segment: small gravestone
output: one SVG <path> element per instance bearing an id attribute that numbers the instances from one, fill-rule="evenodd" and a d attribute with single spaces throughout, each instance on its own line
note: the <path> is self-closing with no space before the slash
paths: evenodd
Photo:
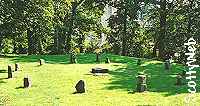
<path id="1" fill-rule="evenodd" d="M 107 56 L 105 63 L 110 63 L 110 61 L 108 57 Z"/>
<path id="2" fill-rule="evenodd" d="M 91 74 L 92 73 L 108 73 L 109 70 L 105 68 L 92 68 Z"/>
<path id="3" fill-rule="evenodd" d="M 182 85 L 183 84 L 182 81 L 182 76 L 178 74 L 176 78 L 176 85 Z"/>
<path id="4" fill-rule="evenodd" d="M 139 74 L 137 77 L 137 84 L 136 91 L 139 92 L 143 92 L 147 90 L 146 77 L 146 75 L 144 74 Z"/>
<path id="5" fill-rule="evenodd" d="M 76 55 L 73 51 L 70 56 L 70 63 L 75 64 L 73 63 L 77 63 L 76 56 Z"/>
<path id="6" fill-rule="evenodd" d="M 170 60 L 165 60 L 165 64 L 164 62 L 165 66 L 165 70 L 170 70 L 171 66 Z"/>
<path id="7" fill-rule="evenodd" d="M 186 77 L 186 70 L 183 70 L 181 75 L 182 77 Z"/>
<path id="8" fill-rule="evenodd" d="M 19 63 L 15 63 L 15 71 L 19 71 L 20 68 Z"/>
<path id="9" fill-rule="evenodd" d="M 100 56 L 99 58 L 100 53 L 96 53 L 96 62 L 100 62 Z"/>
<path id="10" fill-rule="evenodd" d="M 138 59 L 137 61 L 137 65 L 141 65 L 141 59 Z"/>
<path id="11" fill-rule="evenodd" d="M 76 93 L 85 93 L 85 82 L 82 80 L 81 80 L 76 84 L 75 89 L 76 87 Z"/>
<path id="12" fill-rule="evenodd" d="M 45 64 L 45 60 L 41 59 L 39 61 L 40 65 L 41 65 Z"/>
<path id="13" fill-rule="evenodd" d="M 25 77 L 24 80 L 24 88 L 27 88 L 31 87 L 31 81 L 29 77 Z"/>
<path id="14" fill-rule="evenodd" d="M 12 70 L 11 65 L 8 65 L 8 78 L 12 78 Z"/>

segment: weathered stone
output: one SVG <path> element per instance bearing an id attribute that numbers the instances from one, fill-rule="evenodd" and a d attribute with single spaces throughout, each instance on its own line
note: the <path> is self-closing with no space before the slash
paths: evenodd
<path id="1" fill-rule="evenodd" d="M 76 57 L 75 53 L 71 53 L 70 58 L 70 63 L 75 64 L 73 63 L 77 63 Z"/>
<path id="2" fill-rule="evenodd" d="M 19 71 L 20 67 L 18 63 L 15 63 L 15 71 Z"/>
<path id="3" fill-rule="evenodd" d="M 136 83 L 141 84 L 146 84 L 146 75 L 138 75 L 137 78 L 138 78 L 138 82 Z"/>
<path id="4" fill-rule="evenodd" d="M 170 60 L 165 60 L 165 70 L 170 70 L 171 66 Z"/>
<path id="5" fill-rule="evenodd" d="M 186 77 L 186 70 L 183 70 L 182 73 L 182 77 Z"/>
<path id="6" fill-rule="evenodd" d="M 12 78 L 12 70 L 11 65 L 8 65 L 8 78 Z"/>
<path id="7" fill-rule="evenodd" d="M 182 81 L 182 76 L 178 74 L 176 78 L 176 85 L 182 85 L 183 84 Z"/>
<path id="8" fill-rule="evenodd" d="M 137 78 L 137 84 L 136 91 L 139 92 L 143 92 L 147 90 L 146 77 L 146 75 L 138 75 Z"/>
<path id="9" fill-rule="evenodd" d="M 96 62 L 100 62 L 100 58 L 99 55 L 101 54 L 97 53 L 96 54 Z"/>
<path id="10" fill-rule="evenodd" d="M 26 77 L 25 79 L 24 77 L 24 88 L 28 88 L 31 87 L 31 82 L 30 78 Z"/>
<path id="11" fill-rule="evenodd" d="M 45 64 L 45 60 L 41 59 L 39 61 L 40 65 L 41 65 Z"/>
<path id="12" fill-rule="evenodd" d="M 107 56 L 105 63 L 110 63 L 110 61 L 108 57 Z"/>
<path id="13" fill-rule="evenodd" d="M 137 65 L 141 65 L 141 59 L 138 59 L 137 61 Z"/>
<path id="14" fill-rule="evenodd" d="M 104 68 L 92 68 L 91 74 L 92 73 L 108 73 L 109 70 Z"/>
<path id="15" fill-rule="evenodd" d="M 75 89 L 76 87 L 76 93 L 85 93 L 85 82 L 82 80 L 81 80 L 76 84 Z"/>
<path id="16" fill-rule="evenodd" d="M 137 84 L 137 92 L 142 92 L 147 91 L 147 85 L 145 84 Z"/>

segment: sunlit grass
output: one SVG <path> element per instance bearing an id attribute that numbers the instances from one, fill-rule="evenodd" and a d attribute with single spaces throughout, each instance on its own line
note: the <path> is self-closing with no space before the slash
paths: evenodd
<path id="1" fill-rule="evenodd" d="M 184 67 L 173 63 L 172 71 L 168 72 L 164 70 L 163 63 L 159 61 L 151 60 L 146 60 L 144 59 L 141 66 L 137 66 L 135 58 L 114 55 L 108 54 L 103 54 L 101 57 L 101 62 L 97 64 L 95 61 L 95 54 L 82 54 L 78 56 L 78 60 L 79 64 L 69 64 L 69 56 L 61 55 L 58 56 L 54 55 L 50 56 L 46 55 L 42 56 L 18 56 L 14 57 L 0 58 L 0 103 L 5 105 L 18 106 L 27 106 L 31 105 L 38 106 L 104 106 L 134 106 L 141 105 L 176 106 L 184 106 L 184 99 L 187 94 L 187 85 L 179 86 L 174 85 L 176 80 L 175 74 L 181 72 L 179 69 Z M 144 93 L 139 93 L 135 92 L 136 82 L 136 78 L 137 72 L 143 70 L 149 75 L 148 88 L 149 91 Z M 110 69 L 109 75 L 103 76 L 93 76 L 90 72 L 92 67 L 105 67 Z M 86 86 L 87 92 L 84 94 L 72 94 L 75 90 L 75 85 L 81 78 L 86 82 Z M 12 73 L 14 78 L 10 79 L 6 79 L 7 77 L 7 65 L 11 64 L 13 68 L 15 63 L 17 62 L 20 64 L 22 71 Z M 32 81 L 32 87 L 28 89 L 19 88 L 23 86 L 23 78 L 28 75 Z M 43 66 L 39 66 L 38 59 L 41 58 L 45 59 L 47 63 Z M 195 105 L 200 106 L 200 97 L 198 92 L 196 97 L 197 101 Z M 104 61 L 106 57 L 109 57 L 112 63 L 110 64 L 105 64 Z M 199 83 L 199 73 L 198 75 L 197 83 Z M 199 84 L 197 87 L 199 91 Z"/>

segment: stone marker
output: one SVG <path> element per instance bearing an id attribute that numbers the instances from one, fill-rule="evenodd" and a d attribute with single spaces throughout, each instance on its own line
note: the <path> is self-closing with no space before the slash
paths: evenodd
<path id="1" fill-rule="evenodd" d="M 20 68 L 19 63 L 15 63 L 15 71 L 19 71 Z"/>
<path id="2" fill-rule="evenodd" d="M 75 89 L 76 87 L 76 93 L 85 93 L 85 82 L 82 80 L 81 80 L 76 84 Z"/>
<path id="3" fill-rule="evenodd" d="M 73 63 L 77 63 L 76 56 L 76 54 L 75 53 L 71 53 L 70 58 L 70 63 L 75 64 Z"/>
<path id="4" fill-rule="evenodd" d="M 146 75 L 145 74 L 141 75 L 143 74 L 139 74 L 137 77 L 137 84 L 136 91 L 139 92 L 143 92 L 147 90 L 146 77 Z"/>
<path id="5" fill-rule="evenodd" d="M 40 65 L 43 65 L 45 62 L 45 60 L 41 59 L 39 61 Z"/>
<path id="6" fill-rule="evenodd" d="M 101 54 L 97 53 L 96 54 L 96 62 L 100 62 L 99 55 Z"/>
<path id="7" fill-rule="evenodd" d="M 137 65 L 141 65 L 141 59 L 138 59 L 137 61 Z"/>
<path id="8" fill-rule="evenodd" d="M 165 70 L 170 70 L 171 66 L 170 60 L 165 60 Z"/>
<path id="9" fill-rule="evenodd" d="M 176 81 L 176 85 L 182 85 L 183 84 L 182 81 L 182 76 L 178 74 L 176 78 L 177 80 Z"/>
<path id="10" fill-rule="evenodd" d="M 108 73 L 109 70 L 104 68 L 92 68 L 91 74 L 92 73 Z"/>
<path id="11" fill-rule="evenodd" d="M 26 77 L 24 79 L 24 88 L 28 88 L 31 87 L 31 82 L 30 78 Z"/>
<path id="12" fill-rule="evenodd" d="M 8 65 L 8 78 L 12 78 L 12 70 L 11 65 Z"/>
<path id="13" fill-rule="evenodd" d="M 110 61 L 108 57 L 106 57 L 106 59 L 105 63 L 110 63 Z"/>
<path id="14" fill-rule="evenodd" d="M 183 70 L 181 75 L 182 77 L 186 77 L 186 70 Z"/>

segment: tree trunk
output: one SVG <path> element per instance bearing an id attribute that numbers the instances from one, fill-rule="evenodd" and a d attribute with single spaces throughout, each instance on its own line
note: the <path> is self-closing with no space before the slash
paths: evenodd
<path id="1" fill-rule="evenodd" d="M 53 53 L 55 54 L 59 54 L 58 43 L 59 43 L 58 40 L 58 29 L 56 27 L 54 37 L 54 49 Z"/>
<path id="2" fill-rule="evenodd" d="M 2 38 L 3 34 L 2 36 L 0 31 L 0 53 L 1 55 L 2 48 L 3 36 Z"/>
<path id="3" fill-rule="evenodd" d="M 82 33 L 80 36 L 79 43 L 80 49 L 80 53 L 83 53 L 84 51 L 84 35 Z"/>
<path id="4" fill-rule="evenodd" d="M 40 38 L 38 38 L 38 46 L 39 54 L 43 54 L 44 53 L 43 50 L 44 52 L 43 47 L 42 39 Z"/>
<path id="5" fill-rule="evenodd" d="M 74 26 L 74 21 L 76 13 L 77 3 L 76 2 L 72 2 L 72 7 L 71 14 L 71 18 L 69 30 L 69 33 L 67 37 L 67 45 L 66 43 L 67 49 L 68 54 L 69 53 L 72 47 L 70 46 L 72 46 L 71 43 L 71 38 L 74 32 L 73 30 Z"/>
<path id="6" fill-rule="evenodd" d="M 166 34 L 166 15 L 167 17 L 166 8 L 166 0 L 161 0 L 160 5 L 160 34 L 157 41 L 158 42 L 158 46 L 157 44 L 159 51 L 159 58 L 164 59 L 165 55 L 165 53 L 164 49 L 165 45 L 164 41 Z"/>
<path id="7" fill-rule="evenodd" d="M 17 36 L 15 37 L 13 37 L 13 47 L 14 45 L 13 52 L 14 54 L 17 53 L 17 45 L 16 40 Z"/>
<path id="8" fill-rule="evenodd" d="M 28 53 L 29 55 L 34 54 L 34 43 L 33 34 L 33 30 L 32 32 L 29 28 L 27 31 L 28 43 Z"/>
<path id="9" fill-rule="evenodd" d="M 123 31 L 122 42 L 122 56 L 125 56 L 126 54 L 126 44 L 127 40 L 126 42 L 126 37 L 127 23 L 127 10 L 125 6 L 124 15 L 124 25 L 123 29 L 124 27 Z"/>

